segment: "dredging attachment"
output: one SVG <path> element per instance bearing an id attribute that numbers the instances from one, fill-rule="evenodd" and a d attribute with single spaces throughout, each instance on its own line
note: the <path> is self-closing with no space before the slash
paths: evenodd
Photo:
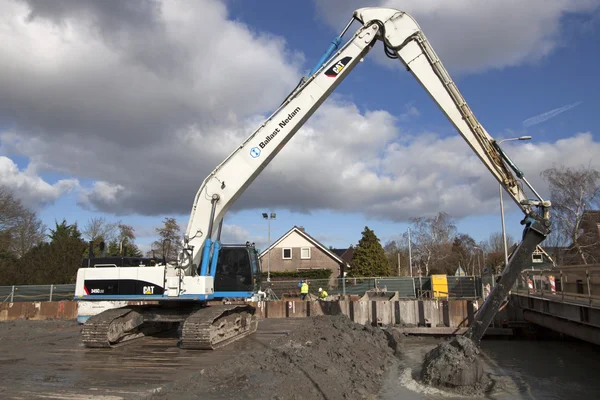
<path id="1" fill-rule="evenodd" d="M 550 224 L 548 220 L 534 215 L 526 218 L 523 222 L 526 226 L 521 242 L 511 257 L 501 276 L 501 278 L 476 314 L 474 321 L 464 335 L 455 337 L 450 341 L 442 343 L 428 353 L 425 358 L 421 374 L 422 381 L 427 384 L 439 387 L 458 387 L 475 386 L 479 384 L 483 376 L 483 368 L 479 358 L 481 339 L 519 277 L 523 266 L 526 265 L 536 247 L 545 239 L 550 232 Z"/>

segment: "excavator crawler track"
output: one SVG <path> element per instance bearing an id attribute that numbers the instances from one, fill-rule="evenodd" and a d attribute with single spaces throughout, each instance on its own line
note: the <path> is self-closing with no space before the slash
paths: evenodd
<path id="1" fill-rule="evenodd" d="M 196 349 L 213 350 L 224 346 L 251 334 L 256 331 L 258 323 L 254 307 L 247 305 L 215 305 L 203 308 L 196 311 L 189 316 L 182 325 L 180 336 L 180 347 L 188 349 Z"/>
<path id="2" fill-rule="evenodd" d="M 138 332 L 136 328 L 143 323 L 143 317 L 132 309 L 126 307 L 124 308 L 111 309 L 102 312 L 89 318 L 82 327 L 82 340 L 85 347 L 92 348 L 106 348 L 115 347 L 127 341 L 135 339 L 143 335 L 143 333 Z"/>

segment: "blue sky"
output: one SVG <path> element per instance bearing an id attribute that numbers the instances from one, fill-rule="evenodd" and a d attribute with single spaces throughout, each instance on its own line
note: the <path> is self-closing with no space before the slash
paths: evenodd
<path id="1" fill-rule="evenodd" d="M 86 26 L 101 30 L 107 11 L 90 5 L 92 18 L 87 14 L 60 15 L 47 11 L 27 26 L 15 24 L 14 31 L 0 32 L 7 51 L 42 33 L 49 21 L 70 21 L 74 45 L 52 39 L 46 50 L 33 46 L 23 57 L 22 87 L 1 79 L 0 90 L 9 94 L 0 104 L 0 154 L 18 166 L 16 171 L 5 158 L 0 178 L 39 210 L 40 218 L 51 228 L 55 219 L 84 224 L 92 217 L 100 216 L 134 225 L 143 249 L 154 239 L 153 230 L 165 216 L 175 216 L 184 230 L 197 186 L 218 162 L 257 127 L 256 122 L 268 115 L 307 70 L 311 68 L 343 25 L 351 16 L 352 4 L 330 3 L 262 1 L 258 3 L 232 0 L 220 4 L 209 2 L 189 14 L 198 18 L 184 26 L 205 31 L 183 32 L 163 40 L 151 13 L 142 12 L 140 26 L 122 27 L 129 41 L 98 35 L 87 36 Z M 556 162 L 573 166 L 591 161 L 575 151 L 564 156 L 572 138 L 583 132 L 590 136 L 574 143 L 594 155 L 600 129 L 598 118 L 600 82 L 598 70 L 600 29 L 597 6 L 579 7 L 567 1 L 550 16 L 538 22 L 543 32 L 525 29 L 513 40 L 504 38 L 519 29 L 518 20 L 469 33 L 463 48 L 460 21 L 452 12 L 440 27 L 412 1 L 400 2 L 415 9 L 415 16 L 483 126 L 497 139 L 531 134 L 532 141 L 507 143 L 504 147 L 543 193 L 546 189 L 538 173 Z M 497 191 L 482 166 L 471 178 L 483 182 L 464 193 L 466 197 L 482 191 L 477 201 L 454 199 L 445 210 L 427 206 L 415 211 L 408 205 L 377 204 L 377 211 L 372 211 L 368 187 L 354 190 L 347 181 L 332 182 L 344 172 L 323 164 L 324 183 L 313 183 L 323 176 L 315 169 L 309 179 L 301 172 L 313 162 L 301 154 L 305 136 L 299 133 L 240 201 L 241 211 L 231 211 L 225 218 L 226 240 L 242 241 L 246 238 L 264 246 L 267 235 L 267 222 L 261 218 L 262 211 L 276 212 L 278 218 L 271 223 L 271 239 L 275 239 L 297 224 L 328 246 L 344 247 L 357 242 L 365 225 L 371 227 L 384 243 L 407 230 L 407 218 L 444 211 L 457 216 L 457 229 L 481 241 L 501 229 Z M 372 127 L 388 129 L 393 119 L 394 131 L 374 141 L 382 146 L 368 154 L 344 149 L 344 137 L 329 142 L 316 157 L 325 159 L 338 149 L 343 155 L 343 166 L 363 159 L 389 166 L 389 171 L 402 171 L 428 155 L 411 153 L 415 139 L 432 133 L 432 157 L 451 142 L 458 134 L 417 82 L 396 61 L 381 57 L 382 48 L 378 45 L 341 85 L 326 105 L 331 106 L 305 128 L 327 136 L 329 111 L 342 109 Z M 130 71 L 137 56 L 176 69 L 193 52 L 203 53 L 183 71 L 195 82 L 205 82 L 203 75 L 232 63 L 239 78 L 223 79 L 210 91 L 201 85 L 181 85 L 176 71 L 145 82 L 143 73 L 128 75 L 126 86 L 138 77 L 148 91 L 121 93 L 118 85 L 108 88 L 82 84 L 86 76 L 103 83 L 121 79 L 119 71 Z M 156 105 L 175 104 L 180 99 L 182 104 L 169 127 L 153 132 L 148 117 Z M 74 84 L 70 103 L 48 93 L 57 83 L 50 80 L 53 65 L 67 65 L 66 86 Z M 506 231 L 516 238 L 521 235 L 520 213 L 505 195 Z M 99 65 L 78 55 L 77 34 L 105 53 Z M 385 151 L 394 141 L 406 147 L 404 159 L 386 158 Z M 190 125 L 195 127 L 192 146 L 172 144 Z M 12 23 L 29 10 L 5 0 L 13 12 L 1 17 Z M 455 150 L 457 170 L 466 165 L 470 154 L 465 142 L 463 150 Z M 463 179 L 453 171 L 448 186 L 425 194 L 437 197 Z M 84 103 L 98 102 L 102 107 L 97 113 L 72 111 Z M 484 20 L 495 12 L 482 6 L 473 12 L 473 20 Z M 130 148 L 128 131 L 118 132 L 121 126 L 132 127 L 140 144 Z M 528 13 L 516 3 L 508 2 L 515 12 Z M 205 47 L 213 34 L 219 47 Z M 125 15 L 117 15 L 114 24 L 127 23 Z M 11 53 L 0 51 L 0 61 L 8 61 Z M 116 128 L 101 123 L 110 120 L 120 120 Z M 398 191 L 410 201 L 409 186 Z M 258 59 L 239 59 L 245 51 Z M 6 77 L 14 71 L 0 63 Z M 371 116 L 372 111 L 382 111 L 381 120 Z M 441 165 L 433 159 L 430 173 Z M 445 2 L 431 2 L 444 11 Z M 544 56 L 531 56 L 544 47 Z M 346 137 L 354 134 L 349 123 Z M 94 182 L 107 182 L 106 186 L 94 186 Z M 131 113 L 117 108 L 132 107 Z M 128 99 L 118 107 L 111 104 Z M 430 168 L 416 163 L 413 168 Z M 182 53 L 168 53 L 182 47 Z M 32 93 L 44 93 L 38 100 Z M 207 101 L 206 107 L 193 103 Z M 167 172 L 154 164 L 164 164 Z M 150 35 L 148 40 L 133 39 Z M 67 34 L 59 30 L 58 39 Z"/>

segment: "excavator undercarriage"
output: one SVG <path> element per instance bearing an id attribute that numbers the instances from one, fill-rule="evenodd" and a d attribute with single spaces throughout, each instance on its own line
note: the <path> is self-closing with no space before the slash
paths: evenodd
<path id="1" fill-rule="evenodd" d="M 249 335 L 256 331 L 258 323 L 255 313 L 255 308 L 247 304 L 220 304 L 207 306 L 172 307 L 156 305 L 146 306 L 130 306 L 107 310 L 89 318 L 82 327 L 82 340 L 85 347 L 92 348 L 111 348 L 120 346 L 132 340 L 162 332 L 176 330 L 178 335 L 180 348 L 192 349 L 213 350 Z"/>

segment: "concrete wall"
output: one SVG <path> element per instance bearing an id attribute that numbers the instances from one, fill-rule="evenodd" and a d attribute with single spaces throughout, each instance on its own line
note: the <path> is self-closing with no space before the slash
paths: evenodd
<path id="1" fill-rule="evenodd" d="M 77 302 L 71 301 L 64 301 L 62 302 L 27 302 L 5 303 L 0 304 L 0 321 L 13 320 L 23 318 L 35 320 L 54 319 L 76 319 L 78 312 Z"/>
<path id="2" fill-rule="evenodd" d="M 263 302 L 256 304 L 259 317 L 266 318 L 293 318 L 326 315 L 344 314 L 356 323 L 365 324 L 396 325 L 411 327 L 466 327 L 473 319 L 474 312 L 477 306 L 477 302 L 462 300 L 441 301 L 427 300 L 373 301 L 342 301 L 313 302 L 295 301 Z"/>
<path id="3" fill-rule="evenodd" d="M 368 301 L 358 301 L 344 300 L 342 301 L 311 302 L 301 301 L 286 301 L 254 303 L 259 318 L 289 318 L 308 317 L 322 315 L 333 315 L 342 313 L 355 322 L 365 324 L 398 325 L 408 327 L 428 326 L 433 327 L 445 326 L 454 328 L 468 326 L 472 318 L 478 303 L 466 300 L 437 301 L 433 300 Z M 37 320 L 46 319 L 77 319 L 78 313 L 78 303 L 73 301 L 63 302 L 36 302 L 4 303 L 0 305 L 0 321 L 12 320 L 22 318 Z"/>

